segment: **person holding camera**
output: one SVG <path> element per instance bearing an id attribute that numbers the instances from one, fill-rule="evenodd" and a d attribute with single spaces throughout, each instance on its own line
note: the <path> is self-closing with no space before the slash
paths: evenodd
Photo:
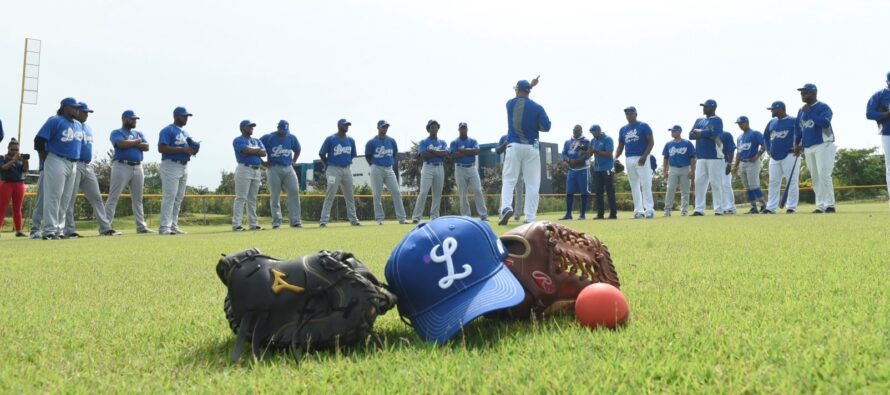
<path id="1" fill-rule="evenodd" d="M 24 175 L 29 171 L 29 154 L 20 154 L 20 143 L 14 138 L 8 143 L 8 153 L 2 157 L 0 168 L 0 203 L 0 229 L 2 229 L 8 204 L 12 200 L 13 210 L 13 218 L 16 237 L 26 237 L 26 234 L 22 232 L 22 209 L 25 192 Z"/>

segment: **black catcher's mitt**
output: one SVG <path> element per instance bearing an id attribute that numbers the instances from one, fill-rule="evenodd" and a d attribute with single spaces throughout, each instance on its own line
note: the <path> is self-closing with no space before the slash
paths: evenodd
<path id="1" fill-rule="evenodd" d="M 625 169 L 625 167 L 620 161 L 616 160 L 614 162 L 614 171 L 616 174 L 619 173 L 623 172 Z"/>
<path id="2" fill-rule="evenodd" d="M 237 337 L 231 360 L 238 361 L 246 340 L 251 340 L 253 355 L 258 358 L 268 348 L 289 348 L 298 359 L 304 350 L 323 349 L 356 344 L 359 340 L 381 342 L 372 329 L 376 318 L 396 305 L 396 297 L 386 289 L 364 265 L 349 252 L 335 251 L 323 251 L 291 260 L 280 260 L 264 255 L 254 248 L 221 258 L 216 268 L 219 278 L 229 288 L 223 308 L 230 327 Z"/>

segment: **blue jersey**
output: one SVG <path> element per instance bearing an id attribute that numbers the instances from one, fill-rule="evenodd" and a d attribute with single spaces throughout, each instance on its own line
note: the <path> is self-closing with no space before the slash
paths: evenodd
<path id="1" fill-rule="evenodd" d="M 642 156 L 645 152 L 648 145 L 648 141 L 647 136 L 652 136 L 653 134 L 651 129 L 647 123 L 637 121 L 632 124 L 626 125 L 620 129 L 619 136 L 619 142 L 624 143 L 625 157 L 635 157 Z"/>
<path id="2" fill-rule="evenodd" d="M 692 158 L 695 158 L 695 152 L 696 150 L 694 146 L 689 140 L 681 139 L 680 141 L 672 140 L 665 145 L 662 154 L 663 156 L 668 158 L 668 164 L 672 167 L 683 167 L 690 166 Z"/>
<path id="3" fill-rule="evenodd" d="M 749 131 L 740 135 L 737 140 L 738 158 L 742 161 L 747 161 L 755 157 L 764 144 L 763 136 L 760 131 L 749 130 Z"/>
<path id="4" fill-rule="evenodd" d="M 734 138 L 730 132 L 724 131 L 720 138 L 722 145 L 722 151 L 725 162 L 730 163 L 733 157 L 733 154 L 737 148 L 735 142 Z"/>
<path id="5" fill-rule="evenodd" d="M 241 152 L 245 149 L 258 149 L 265 150 L 264 144 L 258 139 L 241 135 L 233 140 L 233 146 L 237 163 L 247 165 L 258 166 L 262 164 L 262 160 L 260 156 L 256 155 L 248 155 Z"/>
<path id="6" fill-rule="evenodd" d="M 778 160 L 784 159 L 787 155 L 793 151 L 793 146 L 796 141 L 800 141 L 800 136 L 796 133 L 797 125 L 797 120 L 793 117 L 787 116 L 783 118 L 774 118 L 769 121 L 764 133 L 764 143 L 771 158 Z"/>
<path id="7" fill-rule="evenodd" d="M 398 152 L 397 142 L 393 138 L 386 136 L 382 139 L 377 136 L 375 136 L 366 143 L 365 152 L 365 156 L 371 158 L 371 164 L 386 167 L 392 167 L 395 162 L 395 156 Z"/>
<path id="8" fill-rule="evenodd" d="M 507 102 L 506 106 L 508 119 L 508 142 L 513 143 L 532 144 L 537 142 L 539 138 L 539 132 L 548 132 L 551 127 L 551 123 L 543 107 L 538 104 L 529 98 L 519 97 L 515 97 Z"/>
<path id="9" fill-rule="evenodd" d="M 49 118 L 41 128 L 36 137 L 46 140 L 45 150 L 58 156 L 72 160 L 72 161 L 79 160 L 83 137 L 83 126 L 78 120 L 69 120 L 62 116 L 57 115 Z"/>
<path id="10" fill-rule="evenodd" d="M 91 127 L 87 124 L 83 124 L 83 136 L 82 145 L 80 150 L 80 154 L 79 161 L 87 163 L 91 162 L 93 157 L 92 154 L 93 139 L 93 135 Z"/>
<path id="11" fill-rule="evenodd" d="M 327 158 L 328 165 L 343 166 L 350 166 L 353 160 L 357 155 L 355 142 L 351 137 L 347 136 L 341 139 L 336 133 L 326 138 L 319 152 L 319 155 Z"/>
<path id="12" fill-rule="evenodd" d="M 803 148 L 828 142 L 834 142 L 835 138 L 831 124 L 833 113 L 829 106 L 821 102 L 815 102 L 807 112 L 802 109 L 798 112 L 798 133 L 801 135 Z"/>
<path id="13" fill-rule="evenodd" d="M 293 162 L 293 156 L 295 152 L 300 152 L 301 148 L 300 144 L 296 136 L 286 132 L 282 138 L 277 131 L 263 135 L 260 139 L 267 152 L 267 161 L 272 164 L 279 165 L 290 166 Z"/>
<path id="14" fill-rule="evenodd" d="M 582 159 L 586 161 L 590 156 L 588 152 L 590 145 L 590 141 L 582 136 L 577 139 L 573 137 L 565 142 L 563 148 L 562 157 L 564 160 L 575 159 Z M 585 163 L 581 163 L 572 169 L 584 169 L 587 167 Z"/>
<path id="15" fill-rule="evenodd" d="M 170 147 L 179 148 L 188 147 L 189 134 L 184 130 L 174 124 L 171 124 L 160 131 L 158 145 L 165 145 Z M 161 153 L 162 160 L 170 160 L 182 162 L 188 162 L 190 159 L 190 155 L 183 153 L 170 154 L 166 153 Z"/>
<path id="16" fill-rule="evenodd" d="M 118 148 L 117 143 L 121 141 L 134 140 L 140 140 L 143 144 L 148 142 L 142 133 L 134 130 L 117 129 L 111 132 L 110 140 L 114 148 L 114 154 L 113 159 L 134 162 L 143 162 L 143 151 L 137 147 L 125 148 Z"/>
<path id="17" fill-rule="evenodd" d="M 724 134 L 722 119 L 715 115 L 708 118 L 700 118 L 696 120 L 691 130 L 701 129 L 701 136 L 696 139 L 696 157 L 699 159 L 725 159 L 723 141 L 720 137 Z"/>
<path id="18" fill-rule="evenodd" d="M 479 150 L 479 145 L 476 140 L 468 137 L 465 139 L 457 138 L 450 143 L 449 151 L 452 153 L 456 153 L 462 148 L 474 149 Z M 463 164 L 475 164 L 476 160 L 476 155 L 466 155 L 468 156 L 463 156 L 455 160 L 456 163 Z"/>
<path id="19" fill-rule="evenodd" d="M 612 138 L 603 133 L 600 138 L 594 138 L 591 142 L 591 147 L 597 151 L 605 151 L 614 152 L 614 144 Z M 594 154 L 594 171 L 612 171 L 614 164 L 614 157 L 612 156 L 607 157 Z"/>
<path id="20" fill-rule="evenodd" d="M 447 151 L 448 149 L 447 144 L 443 140 L 437 139 L 426 138 L 420 142 L 419 147 L 419 153 L 422 154 L 427 151 Z M 434 156 L 430 158 L 421 158 L 426 163 L 443 163 L 445 159 L 444 157 Z"/>
<path id="21" fill-rule="evenodd" d="M 880 135 L 890 135 L 890 118 L 884 118 L 885 114 L 890 110 L 890 89 L 884 88 L 873 95 L 868 101 L 866 115 L 867 119 L 876 121 L 880 130 Z"/>

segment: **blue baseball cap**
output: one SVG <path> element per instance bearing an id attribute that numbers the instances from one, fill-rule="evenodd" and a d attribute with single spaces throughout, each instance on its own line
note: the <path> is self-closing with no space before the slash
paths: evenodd
<path id="1" fill-rule="evenodd" d="M 465 122 L 460 122 L 458 126 L 459 130 L 461 128 L 467 128 L 468 126 L 469 125 Z"/>
<path id="2" fill-rule="evenodd" d="M 136 119 L 136 120 L 140 119 L 135 113 L 133 110 L 127 110 L 122 113 L 122 118 L 132 119 Z"/>
<path id="3" fill-rule="evenodd" d="M 60 103 L 61 108 L 62 107 L 67 106 L 71 106 L 77 108 L 78 104 L 77 100 L 71 97 L 66 97 L 68 98 L 64 98 Z"/>
<path id="4" fill-rule="evenodd" d="M 351 126 L 351 122 L 350 122 L 346 119 L 339 119 L 337 124 L 340 126 L 344 125 Z"/>
<path id="5" fill-rule="evenodd" d="M 377 127 L 389 127 L 390 125 L 387 121 L 383 120 L 379 120 L 377 123 Z"/>
<path id="6" fill-rule="evenodd" d="M 767 110 L 784 109 L 786 108 L 784 103 L 781 101 L 774 101 L 771 105 L 771 106 L 767 108 Z"/>
<path id="7" fill-rule="evenodd" d="M 240 127 L 250 126 L 254 127 L 257 125 L 249 120 L 242 120 L 240 123 Z"/>
<path id="8" fill-rule="evenodd" d="M 475 218 L 456 216 L 444 216 L 428 222 L 423 222 L 408 233 L 392 252 L 385 269 L 385 275 L 390 288 L 398 298 L 399 314 L 408 321 L 422 339 L 443 344 L 474 319 L 489 312 L 515 306 L 524 300 L 525 292 L 521 284 L 504 264 L 508 252 L 489 225 Z"/>
<path id="9" fill-rule="evenodd" d="M 631 112 L 635 113 L 637 112 L 637 108 L 636 110 L 635 106 L 629 106 L 622 110 L 626 113 L 627 112 Z"/>
<path id="10" fill-rule="evenodd" d="M 590 132 L 600 132 L 602 131 L 600 126 L 597 124 L 593 124 L 589 129 Z"/>
<path id="11" fill-rule="evenodd" d="M 700 103 L 700 106 L 705 107 L 711 108 L 715 108 L 717 107 L 717 103 L 715 100 L 711 99 L 707 99 L 704 103 Z"/>
<path id="12" fill-rule="evenodd" d="M 738 117 L 735 123 L 739 124 L 741 123 L 745 123 L 749 122 L 749 120 L 747 116 L 741 116 L 739 117 Z"/>
<path id="13" fill-rule="evenodd" d="M 427 124 L 426 127 L 426 128 L 428 131 L 433 124 L 440 127 L 442 126 L 434 119 L 430 119 Z"/>
<path id="14" fill-rule="evenodd" d="M 815 84 L 810 83 L 806 83 L 803 87 L 796 89 L 799 91 L 817 91 L 817 88 Z"/>
<path id="15" fill-rule="evenodd" d="M 675 125 L 668 129 L 668 130 L 672 132 L 682 132 L 682 127 L 679 125 Z"/>
<path id="16" fill-rule="evenodd" d="M 529 91 L 532 89 L 530 82 L 527 80 L 519 80 L 514 87 L 514 89 L 518 90 Z"/>
<path id="17" fill-rule="evenodd" d="M 281 120 L 278 122 L 277 129 L 279 130 L 289 131 L 289 122 L 285 120 Z"/>
<path id="18" fill-rule="evenodd" d="M 181 107 L 176 107 L 173 112 L 174 116 L 191 116 L 194 114 L 192 114 L 186 110 L 186 108 L 179 106 Z"/>
<path id="19" fill-rule="evenodd" d="M 89 113 L 93 113 L 94 111 L 88 107 L 88 105 L 84 102 L 78 102 L 77 104 L 77 108 L 81 111 Z"/>

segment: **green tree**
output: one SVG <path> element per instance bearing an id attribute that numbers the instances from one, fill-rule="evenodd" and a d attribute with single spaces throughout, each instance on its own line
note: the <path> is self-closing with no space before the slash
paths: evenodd
<path id="1" fill-rule="evenodd" d="M 879 185 L 885 183 L 885 178 L 884 155 L 878 153 L 878 147 L 874 147 L 863 149 L 842 149 L 838 150 L 833 174 L 839 185 Z"/>
<path id="2" fill-rule="evenodd" d="M 220 183 L 216 189 L 216 193 L 222 195 L 233 195 L 235 192 L 235 188 L 234 173 L 223 169 L 220 171 L 221 175 Z"/>
<path id="3" fill-rule="evenodd" d="M 97 160 L 93 160 L 90 164 L 90 166 L 96 175 L 99 185 L 100 191 L 108 191 L 110 187 L 111 172 L 111 168 L 113 161 L 114 149 L 109 149 L 106 153 L 106 157 Z"/>
<path id="4" fill-rule="evenodd" d="M 419 154 L 419 148 L 417 143 L 412 141 L 412 146 L 407 154 L 405 159 L 399 161 L 399 171 L 405 185 L 410 188 L 419 191 L 420 184 L 421 170 L 423 162 Z M 444 161 L 445 178 L 442 194 L 451 194 L 455 189 L 456 182 L 454 176 L 454 161 L 449 157 Z"/>
<path id="5" fill-rule="evenodd" d="M 566 193 L 566 182 L 569 169 L 568 168 L 568 164 L 564 161 L 560 160 L 560 161 L 547 165 L 547 169 L 551 176 L 553 188 L 555 193 L 562 194 Z"/>

